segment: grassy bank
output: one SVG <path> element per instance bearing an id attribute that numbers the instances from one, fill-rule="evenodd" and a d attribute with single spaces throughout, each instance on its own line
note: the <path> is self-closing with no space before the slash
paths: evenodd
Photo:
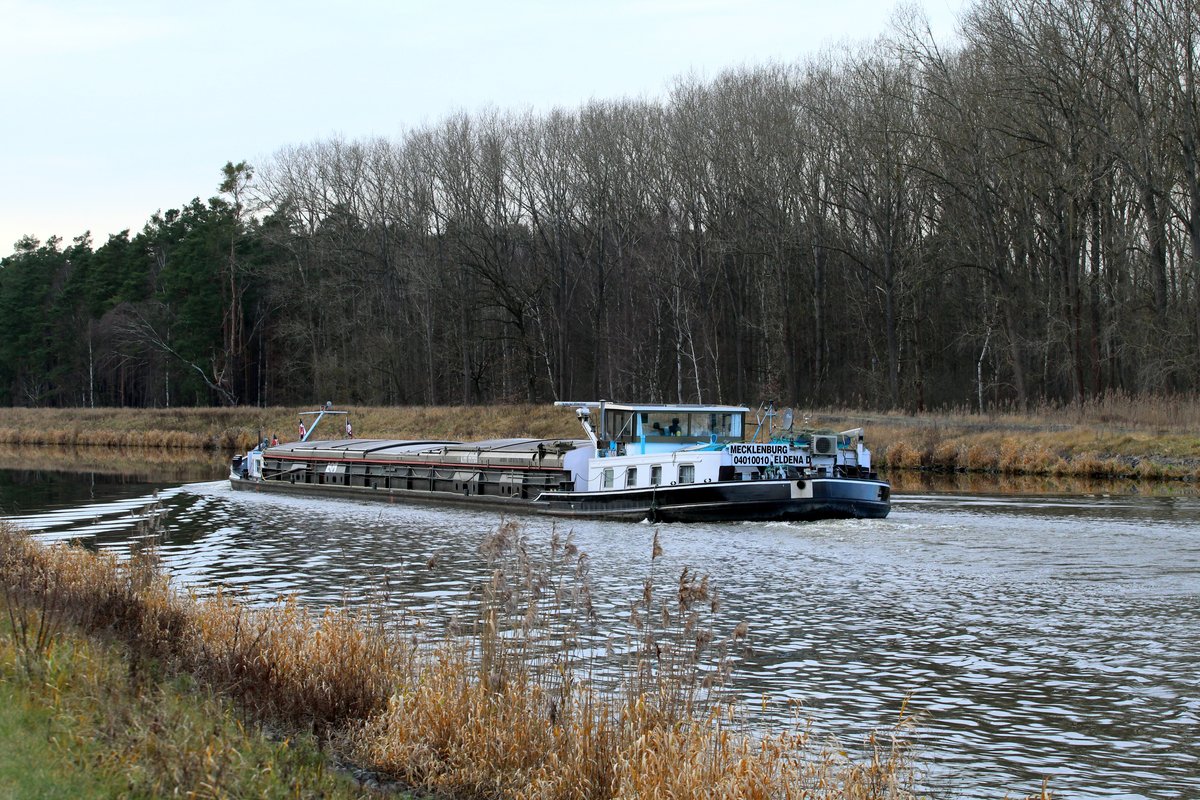
<path id="1" fill-rule="evenodd" d="M 1057 477 L 1200 480 L 1200 398 L 1136 398 L 1114 395 L 1080 405 L 1059 407 L 1045 406 L 1029 411 L 983 415 L 967 412 L 932 413 L 917 415 L 885 414 L 865 415 L 829 410 L 816 415 L 822 424 L 840 428 L 864 425 L 877 462 L 893 468 Z"/>
<path id="2" fill-rule="evenodd" d="M 205 689 L 186 676 L 165 677 L 134 671 L 122 647 L 82 635 L 73 629 L 61 629 L 38 653 L 27 652 L 13 630 L 29 612 L 18 608 L 10 618 L 6 604 L 0 601 L 0 731 L 0 796 L 18 798 L 194 797 L 323 798 L 342 800 L 372 796 L 349 777 L 332 771 L 310 738 L 270 739 L 244 723 L 231 703 Z"/>
<path id="3" fill-rule="evenodd" d="M 980 430 L 972 424 L 924 421 L 899 427 L 883 425 L 872 428 L 872 438 L 876 443 L 877 463 L 894 469 L 1086 478 L 1111 478 L 1200 481 L 1200 435 L 1109 430 L 1084 425 L 1062 430 L 1043 429 L 1020 429 Z"/>
<path id="4" fill-rule="evenodd" d="M 1078 406 L 1045 406 L 1029 411 L 982 415 L 965 411 L 918 414 L 863 414 L 841 409 L 798 410 L 797 420 L 808 416 L 813 427 L 839 429 L 864 426 L 877 463 L 894 468 L 1025 475 L 1200 480 L 1200 398 L 1135 398 L 1113 395 Z M 262 436 L 278 435 L 284 441 L 295 439 L 299 408 L 243 408 L 223 409 L 9 409 L 0 432 L 0 444 L 245 450 Z M 469 440 L 518 436 L 545 438 L 578 438 L 581 434 L 573 412 L 546 404 L 472 407 L 350 407 L 356 435 L 371 438 L 415 438 Z M 340 418 L 332 418 L 317 431 L 317 436 L 340 437 Z"/>
<path id="5" fill-rule="evenodd" d="M 649 557 L 643 593 L 630 604 L 628 633 L 591 649 L 587 662 L 578 647 L 598 626 L 590 600 L 586 556 L 556 537 L 540 556 L 507 524 L 482 545 L 495 577 L 478 593 L 478 606 L 435 635 L 435 626 L 378 608 L 314 613 L 291 601 L 253 609 L 221 593 L 203 599 L 174 592 L 154 565 L 152 550 L 126 561 L 72 547 L 39 545 L 14 529 L 0 529 L 0 569 L 7 606 L 14 613 L 2 658 L 8 689 L 27 699 L 55 686 L 39 704 L 52 710 L 49 725 L 82 723 L 77 740 L 84 749 L 65 748 L 66 756 L 101 766 L 99 778 L 138 787 L 134 794 L 261 795 L 260 784 L 218 784 L 220 791 L 205 788 L 241 763 L 244 771 L 284 775 L 278 784 L 303 794 L 321 772 L 305 754 L 297 766 L 262 767 L 268 755 L 250 755 L 240 738 L 246 721 L 292 736 L 311 734 L 329 758 L 359 765 L 380 780 L 458 797 L 565 798 L 656 797 L 913 798 L 915 774 L 903 733 L 909 720 L 854 747 L 812 741 L 805 727 L 755 737 L 740 729 L 738 710 L 722 687 L 752 633 L 741 623 L 720 632 L 708 578 L 656 575 L 657 537 Z M 218 722 L 202 724 L 173 700 L 158 701 L 165 687 L 182 691 L 186 707 L 198 697 Z M 97 706 L 75 707 L 68 684 Z M 96 639 L 112 642 L 120 658 L 92 644 Z M 167 742 L 152 752 L 143 749 L 160 736 Z"/>
<path id="6" fill-rule="evenodd" d="M 0 430 L 0 443 L 12 445 L 38 445 L 217 449 L 242 450 L 254 445 L 260 436 L 278 435 L 282 441 L 296 440 L 299 411 L 311 411 L 312 407 L 284 408 L 237 407 L 156 409 L 76 408 L 71 409 L 7 408 Z M 357 436 L 375 438 L 479 439 L 518 436 L 542 438 L 577 438 L 582 434 L 572 411 L 547 405 L 480 407 L 347 407 Z M 316 432 L 317 437 L 340 438 L 342 418 L 330 417 Z"/>
<path id="7" fill-rule="evenodd" d="M 1166 497 L 1195 496 L 1200 489 L 1196 482 L 1181 480 L 1149 480 L 1137 478 L 1107 477 L 1083 477 L 1059 475 L 997 474 L 991 473 L 890 469 L 884 471 L 883 477 L 891 484 L 893 494 L 904 495 L 934 493 L 948 493 L 972 495 L 1020 495 L 1035 496 L 1058 495 L 1089 495 L 1104 496 L 1137 495 L 1145 497 Z"/>
<path id="8" fill-rule="evenodd" d="M 289 736 L 267 737 L 230 699 L 165 657 L 172 650 L 163 642 L 180 629 L 169 607 L 172 597 L 148 552 L 126 564 L 73 547 L 42 547 L 5 523 L 0 529 L 0 761 L 0 796 L 27 798 L 92 797 L 322 797 L 337 800 L 374 796 L 347 775 L 334 772 L 311 736 L 301 731 Z"/>

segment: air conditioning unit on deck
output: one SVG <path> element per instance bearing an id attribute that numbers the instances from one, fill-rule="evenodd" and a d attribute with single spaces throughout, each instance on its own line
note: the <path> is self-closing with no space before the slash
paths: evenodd
<path id="1" fill-rule="evenodd" d="M 821 456 L 832 456 L 837 454 L 837 434 L 831 435 L 812 435 L 811 451 L 812 455 Z"/>

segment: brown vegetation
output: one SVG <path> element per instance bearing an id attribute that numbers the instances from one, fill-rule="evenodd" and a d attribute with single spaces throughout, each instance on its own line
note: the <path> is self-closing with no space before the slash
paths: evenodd
<path id="1" fill-rule="evenodd" d="M 1029 411 L 982 415 L 964 411 L 918 414 L 860 414 L 839 409 L 822 409 L 809 414 L 814 425 L 839 429 L 863 425 L 877 465 L 893 469 L 953 471 L 1093 478 L 1200 479 L 1200 397 L 1132 397 L 1113 394 L 1082 405 L 1045 406 Z M 0 444 L 238 450 L 276 433 L 282 441 L 295 440 L 298 412 L 312 409 L 239 407 L 230 409 L 11 409 L 6 415 L 10 425 L 0 429 Z M 540 405 L 361 407 L 338 407 L 350 411 L 356 435 L 363 437 L 468 440 L 522 436 L 541 438 L 579 438 L 582 434 L 572 411 L 544 404 Z M 342 417 L 331 417 L 316 430 L 314 438 L 341 438 Z"/>
<path id="2" fill-rule="evenodd" d="M 1134 397 L 1112 393 L 1083 404 L 1041 406 L 1033 410 L 981 415 L 966 410 L 915 415 L 892 414 L 856 415 L 838 409 L 813 413 L 814 420 L 827 427 L 865 426 L 876 464 L 892 469 L 950 471 L 1085 478 L 1200 479 L 1200 397 Z"/>
<path id="3" fill-rule="evenodd" d="M 1186 437 L 1110 436 L 1085 428 L 1051 432 L 1021 433 L 980 432 L 949 426 L 881 429 L 875 438 L 875 463 L 892 469 L 950 471 L 1088 478 L 1127 478 L 1194 481 L 1200 479 L 1200 441 Z M 1186 455 L 1174 456 L 1170 452 L 1180 452 Z"/>
<path id="4" fill-rule="evenodd" d="M 243 450 L 276 433 L 283 442 L 297 438 L 298 413 L 314 407 L 264 408 L 245 406 L 234 408 L 184 408 L 162 409 L 103 408 L 15 408 L 5 411 L 6 424 L 0 428 L 0 444 L 214 449 L 228 451 Z M 542 438 L 579 438 L 582 434 L 571 411 L 545 404 L 533 405 L 462 407 L 338 407 L 351 412 L 356 435 L 374 438 L 473 439 L 519 436 Z M 322 422 L 313 438 L 341 438 L 342 417 L 332 417 Z"/>
<path id="5" fill-rule="evenodd" d="M 1089 478 L 1058 475 L 1008 475 L 997 473 L 895 470 L 885 469 L 884 475 L 895 495 L 945 493 L 979 495 L 1002 494 L 1035 496 L 1040 495 L 1091 495 L 1192 496 L 1199 490 L 1194 482 L 1113 477 Z"/>
<path id="6" fill-rule="evenodd" d="M 48 607 L 29 608 L 10 591 L 0 598 L 0 782 L 0 796 L 7 798 L 157 798 L 161 797 L 226 798 L 357 800 L 378 797 L 343 773 L 334 772 L 310 736 L 274 737 L 245 724 L 245 717 L 228 698 L 200 686 L 187 674 L 167 674 L 140 668 L 135 671 L 125 648 L 111 637 L 89 637 L 67 624 Z M 53 590 L 41 595 L 52 606 L 56 603 Z M 30 636 L 29 623 L 38 627 L 38 635 Z"/>
<path id="7" fill-rule="evenodd" d="M 152 550 L 126 561 L 68 546 L 43 547 L 8 527 L 0 528 L 0 578 L 27 669 L 39 670 L 49 643 L 64 624 L 115 637 L 129 649 L 131 680 L 151 669 L 183 670 L 236 699 L 255 719 L 288 729 L 313 729 L 333 753 L 407 785 L 468 797 L 602 798 L 613 797 L 704 797 L 911 798 L 914 778 L 908 747 L 899 735 L 912 720 L 902 709 L 899 729 L 870 736 L 856 758 L 840 747 L 813 741 L 804 729 L 753 737 L 739 727 L 737 711 L 721 691 L 735 655 L 750 634 L 743 624 L 722 635 L 716 632 L 716 601 L 706 579 L 685 573 L 664 587 L 654 569 L 656 538 L 643 594 L 631 604 L 630 631 L 609 656 L 580 657 L 578 646 L 593 633 L 586 558 L 567 540 L 552 539 L 548 556 L 534 556 L 514 525 L 503 525 L 483 547 L 495 570 L 474 614 L 434 635 L 423 623 L 379 608 L 358 612 L 336 609 L 316 615 L 288 599 L 267 608 L 251 608 L 221 592 L 205 599 L 178 594 L 155 568 Z"/>

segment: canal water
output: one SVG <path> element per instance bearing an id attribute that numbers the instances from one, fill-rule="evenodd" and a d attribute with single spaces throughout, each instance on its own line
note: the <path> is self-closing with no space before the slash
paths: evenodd
<path id="1" fill-rule="evenodd" d="M 818 735 L 835 736 L 853 753 L 870 730 L 893 726 L 904 702 L 922 715 L 915 736 L 926 785 L 935 797 L 990 798 L 1037 793 L 1044 777 L 1057 798 L 1200 798 L 1200 500 L 1170 487 L 1020 485 L 975 483 L 950 489 L 898 482 L 892 514 L 886 520 L 783 524 L 658 525 L 578 521 L 564 529 L 590 558 L 592 590 L 602 624 L 620 625 L 647 576 L 668 585 L 684 567 L 709 576 L 721 599 L 717 631 L 747 622 L 753 651 L 739 660 L 733 686 L 745 698 L 749 723 L 764 729 L 781 726 L 798 707 Z M 487 577 L 479 545 L 502 521 L 492 512 L 233 493 L 215 462 L 171 466 L 171 482 L 154 481 L 154 471 L 66 472 L 10 462 L 0 474 L 0 509 L 44 540 L 80 538 L 99 548 L 126 549 L 148 504 L 165 508 L 164 562 L 178 582 L 199 587 L 229 586 L 263 602 L 290 593 L 313 605 L 365 602 L 387 578 L 394 600 L 438 614 L 470 603 L 470 589 Z M 522 530 L 534 549 L 549 542 L 553 522 L 523 517 Z M 665 554 L 651 564 L 651 542 L 657 530 Z"/>

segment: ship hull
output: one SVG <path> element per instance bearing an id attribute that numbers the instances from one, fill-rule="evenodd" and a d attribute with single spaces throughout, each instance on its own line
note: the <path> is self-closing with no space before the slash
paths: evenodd
<path id="1" fill-rule="evenodd" d="M 664 522 L 787 521 L 885 518 L 890 510 L 889 484 L 875 480 L 831 477 L 802 480 L 729 481 L 591 492 L 543 491 L 532 499 L 475 493 L 468 488 L 462 491 L 430 491 L 364 486 L 263 481 L 231 475 L 230 482 L 234 490 L 392 502 L 483 507 L 510 513 L 535 514 L 569 518 Z"/>
<path id="2" fill-rule="evenodd" d="M 813 521 L 826 519 L 885 518 L 890 510 L 889 486 L 881 481 L 844 478 L 816 478 L 802 481 L 779 480 L 714 482 L 677 486 L 602 492 L 545 492 L 532 502 L 540 513 L 564 517 L 609 518 L 663 522 L 766 521 Z"/>

